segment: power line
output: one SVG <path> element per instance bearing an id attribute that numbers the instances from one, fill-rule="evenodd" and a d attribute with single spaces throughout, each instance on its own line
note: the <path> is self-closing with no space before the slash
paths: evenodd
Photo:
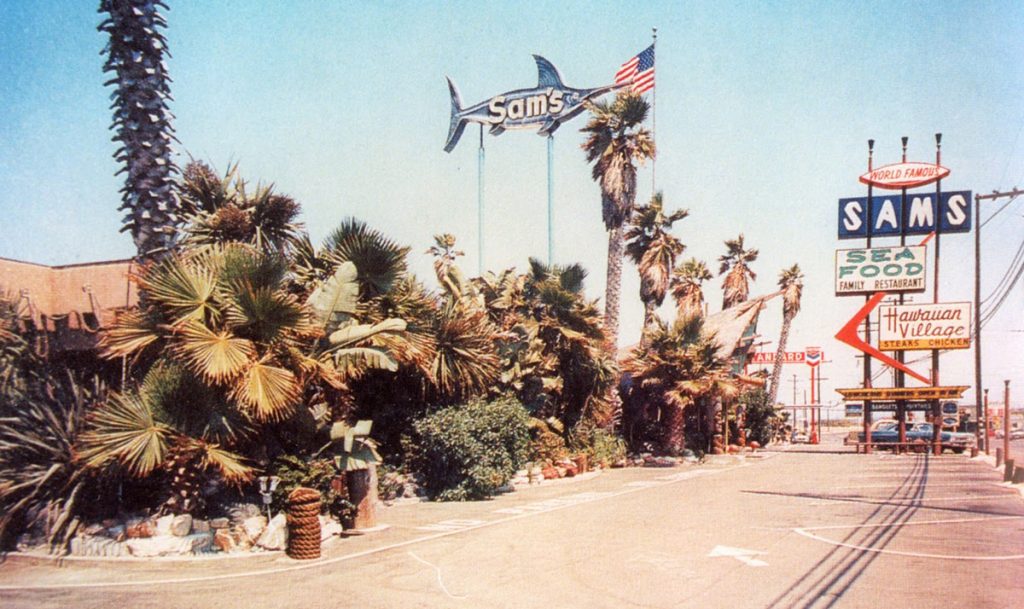
<path id="1" fill-rule="evenodd" d="M 1019 198 L 1015 196 L 1015 197 L 1011 199 L 990 216 L 983 222 L 981 223 L 981 227 L 983 227 L 987 224 L 993 219 L 997 216 L 1011 204 L 1015 202 Z"/>

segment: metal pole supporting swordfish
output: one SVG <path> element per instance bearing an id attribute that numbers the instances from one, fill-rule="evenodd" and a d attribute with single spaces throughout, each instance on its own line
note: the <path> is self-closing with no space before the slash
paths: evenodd
<path id="1" fill-rule="evenodd" d="M 557 68 L 549 61 L 538 55 L 533 55 L 538 69 L 538 85 L 534 88 L 516 90 L 497 95 L 467 108 L 463 108 L 458 90 L 451 78 L 447 78 L 452 104 L 450 127 L 444 150 L 450 153 L 458 143 L 467 124 L 473 122 L 489 126 L 489 132 L 493 135 L 499 135 L 507 129 L 538 129 L 538 134 L 544 136 L 552 134 L 562 123 L 575 117 L 583 111 L 587 101 L 628 85 L 610 85 L 588 89 L 578 89 L 565 86 Z"/>

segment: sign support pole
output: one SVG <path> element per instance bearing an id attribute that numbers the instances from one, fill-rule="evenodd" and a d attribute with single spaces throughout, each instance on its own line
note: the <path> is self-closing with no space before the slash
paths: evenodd
<path id="1" fill-rule="evenodd" d="M 548 162 L 547 166 L 548 172 L 547 198 L 548 242 L 548 265 L 550 268 L 553 264 L 553 249 L 554 245 L 553 236 L 553 136 L 549 134 L 547 138 L 547 158 Z"/>
<path id="2" fill-rule="evenodd" d="M 938 304 L 939 300 L 940 239 L 941 233 L 940 203 L 942 188 L 941 190 L 941 178 L 936 181 L 934 266 L 933 297 L 933 303 Z M 943 418 L 939 401 L 935 400 L 932 406 L 933 418 L 933 454 L 937 456 L 942 454 L 941 433 Z M 932 368 L 932 384 L 937 387 L 940 383 L 940 374 L 939 349 L 933 349 L 931 354 Z M 942 133 L 935 133 L 936 145 L 936 167 L 941 166 L 941 147 Z"/>
<path id="3" fill-rule="evenodd" d="M 872 450 L 871 444 L 872 400 L 864 400 L 863 419 L 863 427 L 865 442 L 865 454 L 870 454 Z M 869 388 L 873 385 L 871 379 L 872 373 L 871 358 L 870 354 L 864 353 L 863 388 Z M 869 154 L 868 159 L 868 172 L 873 171 L 873 154 L 874 140 L 869 138 L 868 143 Z M 865 330 L 865 343 L 871 344 L 870 314 L 864 318 Z M 867 197 L 868 215 L 870 218 L 870 208 L 873 192 L 873 186 L 870 182 L 867 187 Z M 866 246 L 869 250 L 872 244 L 871 229 L 869 222 L 866 240 Z M 865 303 L 871 300 L 871 295 L 865 295 Z"/>
<path id="4" fill-rule="evenodd" d="M 482 276 L 484 272 L 484 170 L 485 154 L 483 142 L 483 124 L 481 124 L 479 135 L 478 164 L 478 276 Z"/>
<path id="5" fill-rule="evenodd" d="M 898 438 L 899 444 L 896 453 L 902 452 L 906 441 L 906 400 L 897 400 Z M 907 199 L 907 190 L 904 186 L 901 190 L 900 231 L 900 247 L 906 246 Z M 905 373 L 901 370 L 896 370 L 896 386 L 900 388 L 905 387 Z M 907 163 L 907 152 L 908 137 L 904 135 L 901 139 L 902 147 L 902 162 Z M 901 350 L 896 353 L 896 360 L 902 365 L 905 360 L 905 353 Z M 904 295 L 901 291 L 897 299 L 900 305 L 904 304 Z"/>

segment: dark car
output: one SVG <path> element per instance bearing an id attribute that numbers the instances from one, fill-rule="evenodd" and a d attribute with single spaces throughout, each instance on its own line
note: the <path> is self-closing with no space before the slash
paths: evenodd
<path id="1" fill-rule="evenodd" d="M 956 453 L 961 453 L 975 445 L 974 435 L 966 433 L 942 431 L 939 436 L 943 448 L 948 448 Z M 934 429 L 932 423 L 917 423 L 906 427 L 906 442 L 926 444 L 933 441 Z M 899 431 L 898 424 L 894 422 L 885 424 L 872 431 L 871 439 L 873 443 L 882 444 L 895 444 L 899 442 Z M 864 435 L 862 431 L 857 437 L 860 442 L 864 442 Z"/>

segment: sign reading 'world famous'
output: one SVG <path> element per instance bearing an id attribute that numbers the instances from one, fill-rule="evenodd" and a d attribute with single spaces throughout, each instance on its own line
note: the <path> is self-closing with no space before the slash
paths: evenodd
<path id="1" fill-rule="evenodd" d="M 464 109 L 459 92 L 451 78 L 447 78 L 451 99 L 451 111 L 450 128 L 444 150 L 450 153 L 458 143 L 467 124 L 473 122 L 488 126 L 491 135 L 498 135 L 509 129 L 537 129 L 540 135 L 549 136 L 563 123 L 575 117 L 584 110 L 586 102 L 611 91 L 628 86 L 629 83 L 615 84 L 589 89 L 578 89 L 565 86 L 557 68 L 542 56 L 534 55 L 538 70 L 538 84 L 535 88 L 514 90 L 497 95 Z"/>
<path id="2" fill-rule="evenodd" d="M 920 292 L 926 290 L 926 246 L 897 246 L 889 247 L 837 250 L 835 265 L 835 295 L 850 295 L 872 293 L 877 291 L 900 292 Z"/>
<path id="3" fill-rule="evenodd" d="M 869 184 L 884 189 L 894 189 L 898 190 L 904 188 L 918 187 L 933 183 L 949 175 L 950 169 L 935 164 L 918 162 L 904 162 L 888 165 L 874 169 L 860 176 L 859 181 L 865 184 Z"/>
<path id="4" fill-rule="evenodd" d="M 936 224 L 942 233 L 962 233 L 971 231 L 971 192 L 967 191 L 941 192 L 937 213 L 935 207 L 935 194 L 907 194 L 906 210 L 899 194 L 873 196 L 869 207 L 867 197 L 839 198 L 838 238 L 843 239 L 892 236 L 899 236 L 902 230 L 905 235 L 927 234 L 936 230 Z"/>

